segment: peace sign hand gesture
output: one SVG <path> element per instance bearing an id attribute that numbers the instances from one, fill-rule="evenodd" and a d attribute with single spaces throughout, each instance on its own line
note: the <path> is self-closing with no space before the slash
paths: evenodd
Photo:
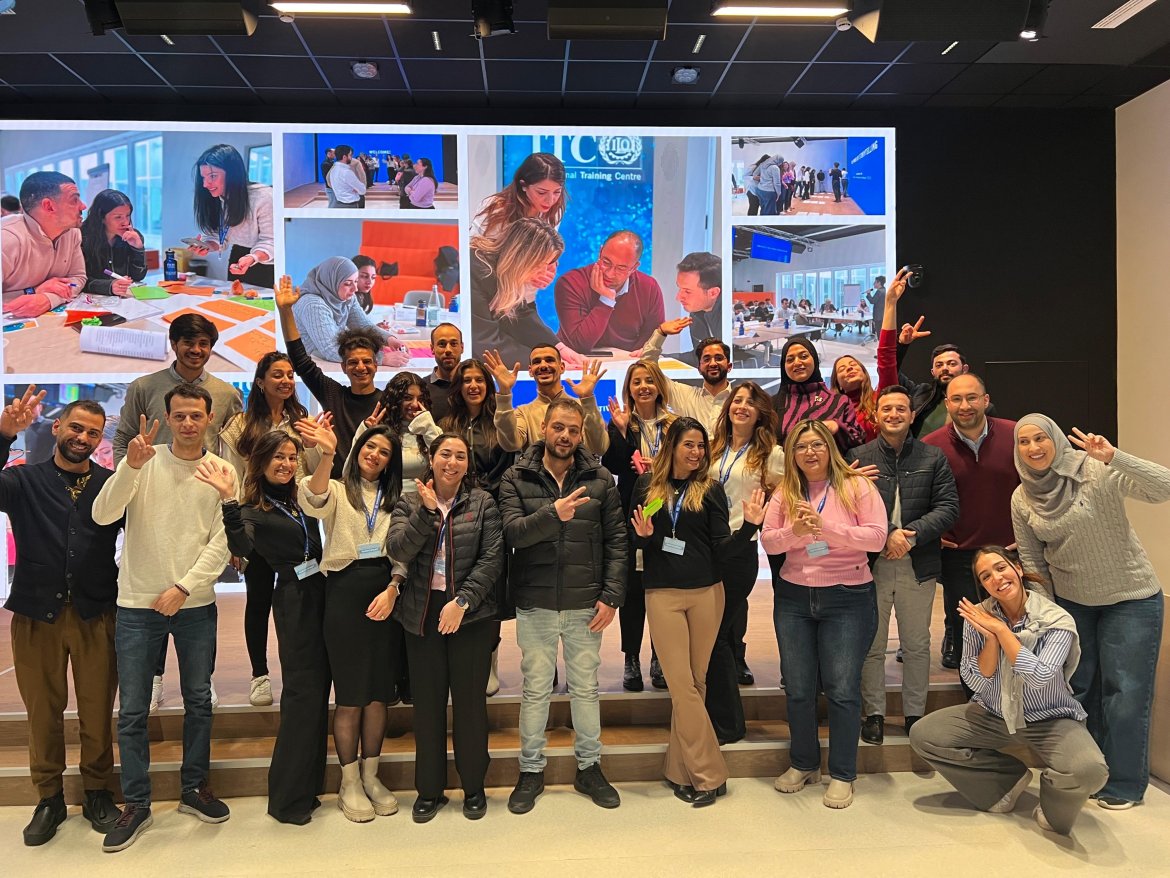
<path id="1" fill-rule="evenodd" d="M 520 369 L 520 362 L 516 363 L 512 370 L 508 369 L 502 360 L 498 350 L 486 350 L 483 354 L 483 362 L 485 366 L 492 374 L 501 393 L 510 393 L 517 381 Z"/>
<path id="2" fill-rule="evenodd" d="M 1082 432 L 1079 428 L 1073 427 L 1072 433 L 1068 437 L 1071 443 L 1084 450 L 1091 457 L 1106 464 L 1110 464 L 1117 450 L 1105 437 L 1098 434 Z"/>
<path id="3" fill-rule="evenodd" d="M 600 359 L 587 362 L 582 378 L 579 382 L 568 381 L 569 385 L 574 394 L 580 399 L 584 399 L 593 395 L 595 387 L 601 378 L 605 375 L 607 370 L 603 369 Z"/>
<path id="4" fill-rule="evenodd" d="M 625 436 L 630 420 L 630 412 L 620 404 L 616 398 L 610 397 L 608 405 L 611 423 Z"/>
<path id="5" fill-rule="evenodd" d="M 588 496 L 582 496 L 587 490 L 586 485 L 577 488 L 568 495 L 557 500 L 553 505 L 559 519 L 564 522 L 572 520 L 577 509 L 592 501 Z"/>
<path id="6" fill-rule="evenodd" d="M 379 400 L 375 405 L 374 409 L 370 416 L 365 419 L 364 424 L 368 429 L 376 426 L 383 422 L 386 414 L 386 407 Z"/>
<path id="7" fill-rule="evenodd" d="M 47 391 L 43 390 L 36 394 L 36 386 L 29 384 L 21 398 L 15 399 L 0 412 L 0 434 L 12 439 L 20 432 L 30 426 L 36 416 L 36 408 L 43 400 L 46 395 Z"/>
<path id="8" fill-rule="evenodd" d="M 154 443 L 160 429 L 160 423 L 156 418 L 153 422 L 153 426 L 148 431 L 146 414 L 140 414 L 140 427 L 138 435 L 132 438 L 128 444 L 126 452 L 127 465 L 134 469 L 139 469 L 156 454 Z"/>
<path id="9" fill-rule="evenodd" d="M 901 327 L 898 340 L 899 344 L 907 345 L 919 339 L 927 337 L 933 334 L 929 331 L 922 331 L 921 327 L 924 321 L 924 316 L 920 316 L 916 322 L 912 325 L 907 323 Z"/>

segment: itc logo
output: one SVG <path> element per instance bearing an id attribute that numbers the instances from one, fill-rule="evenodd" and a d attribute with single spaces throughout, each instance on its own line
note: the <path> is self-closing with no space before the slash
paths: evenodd
<path id="1" fill-rule="evenodd" d="M 533 138 L 534 151 L 545 151 L 553 153 L 564 163 L 567 169 L 640 169 L 643 152 L 642 137 L 630 135 L 610 136 L 574 136 L 556 137 L 538 136 Z"/>

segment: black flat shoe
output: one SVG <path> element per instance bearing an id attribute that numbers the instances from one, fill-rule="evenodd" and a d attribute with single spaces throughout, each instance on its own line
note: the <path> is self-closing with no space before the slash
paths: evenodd
<path id="1" fill-rule="evenodd" d="M 693 807 L 697 808 L 711 805 L 715 803 L 718 797 L 726 795 L 727 787 L 725 782 L 716 789 L 712 790 L 698 791 L 694 791 L 691 801 Z"/>
<path id="2" fill-rule="evenodd" d="M 415 823 L 425 823 L 433 819 L 440 809 L 448 804 L 449 800 L 446 796 L 442 795 L 436 798 L 417 798 L 412 808 L 412 818 Z"/>
<path id="3" fill-rule="evenodd" d="M 464 816 L 468 819 L 473 820 L 477 820 L 483 817 L 486 813 L 488 802 L 485 792 L 480 792 L 475 794 L 465 796 L 462 808 Z"/>
<path id="4" fill-rule="evenodd" d="M 36 808 L 30 822 L 23 830 L 23 838 L 26 846 L 38 846 L 46 843 L 53 838 L 58 828 L 65 820 L 67 816 L 67 810 L 62 792 L 55 796 L 41 799 Z"/>
<path id="5" fill-rule="evenodd" d="M 737 669 L 737 683 L 741 686 L 752 686 L 755 682 L 754 676 L 750 669 L 745 665 L 744 665 Z"/>
<path id="6" fill-rule="evenodd" d="M 111 831 L 121 815 L 121 811 L 114 802 L 113 795 L 107 790 L 85 790 L 82 814 L 89 822 L 94 830 L 104 835 Z"/>

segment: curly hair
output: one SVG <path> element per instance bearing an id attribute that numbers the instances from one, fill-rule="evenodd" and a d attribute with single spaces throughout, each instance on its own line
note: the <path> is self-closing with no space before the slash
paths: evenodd
<path id="1" fill-rule="evenodd" d="M 431 397 L 428 384 L 414 372 L 404 371 L 394 375 L 387 384 L 379 402 L 385 409 L 383 423 L 388 425 L 400 439 L 405 438 L 409 421 L 403 416 L 403 408 L 410 388 L 417 387 L 420 391 L 420 401 L 427 410 L 431 409 Z M 424 440 L 421 436 L 415 436 L 420 452 L 425 455 L 427 450 Z"/>
<path id="2" fill-rule="evenodd" d="M 344 363 L 349 353 L 355 349 L 365 349 L 370 350 L 374 353 L 375 361 L 380 364 L 381 360 L 381 350 L 386 342 L 386 336 L 380 332 L 371 328 L 357 328 L 343 330 L 337 334 L 336 338 L 339 361 Z"/>

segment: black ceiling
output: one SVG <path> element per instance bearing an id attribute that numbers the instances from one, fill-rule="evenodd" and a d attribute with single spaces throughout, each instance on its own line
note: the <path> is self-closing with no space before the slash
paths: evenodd
<path id="1" fill-rule="evenodd" d="M 1045 40 L 1007 44 L 961 42 L 944 56 L 945 43 L 870 43 L 856 31 L 837 32 L 832 25 L 779 25 L 757 21 L 718 22 L 709 16 L 710 0 L 671 0 L 667 38 L 662 42 L 549 41 L 545 31 L 546 0 L 514 0 L 518 34 L 477 41 L 470 36 L 470 0 L 414 0 L 414 16 L 352 19 L 301 16 L 292 24 L 264 15 L 253 37 L 175 37 L 173 48 L 157 36 L 90 35 L 82 0 L 18 0 L 15 14 L 0 18 L 0 115 L 24 116 L 46 105 L 90 106 L 92 119 L 147 105 L 191 107 L 542 108 L 746 110 L 758 112 L 760 125 L 781 124 L 784 118 L 763 111 L 995 106 L 1005 108 L 1114 107 L 1170 78 L 1170 0 L 1161 0 L 1115 31 L 1092 31 L 1088 26 L 1120 4 L 1122 0 L 1053 0 Z M 377 81 L 360 81 L 351 74 L 350 61 L 376 60 L 382 73 Z M 671 69 L 682 64 L 700 69 L 697 86 L 674 86 L 670 81 Z M 698 53 L 692 51 L 700 34 L 706 37 Z"/>

